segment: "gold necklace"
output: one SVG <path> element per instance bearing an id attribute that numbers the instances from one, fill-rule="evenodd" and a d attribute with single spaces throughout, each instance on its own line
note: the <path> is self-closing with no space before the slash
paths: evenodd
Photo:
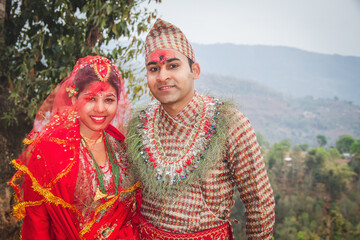
<path id="1" fill-rule="evenodd" d="M 94 145 L 96 145 L 98 143 L 102 142 L 103 137 L 102 136 L 102 132 L 101 132 L 99 137 L 96 139 L 95 140 L 90 138 L 86 137 L 81 133 L 80 134 L 85 141 L 87 145 L 90 149 L 93 149 Z"/>
<path id="2" fill-rule="evenodd" d="M 97 142 L 99 138 L 101 138 L 104 133 L 104 135 L 106 147 L 105 149 L 109 158 L 111 166 L 112 172 L 112 177 L 114 181 L 115 187 L 115 191 L 114 195 L 110 195 L 106 194 L 106 189 L 105 187 L 103 175 L 96 161 L 94 156 L 90 150 L 89 148 L 89 144 L 87 143 L 85 138 L 81 139 L 81 144 L 85 147 L 86 147 L 92 159 L 98 180 L 98 185 L 94 199 L 94 201 L 96 201 L 102 198 L 109 199 L 113 197 L 118 194 L 120 175 L 120 170 L 118 165 L 116 164 L 117 162 L 116 156 L 113 148 L 108 139 L 107 134 L 102 132 L 100 137 L 96 140 L 92 140 Z"/>

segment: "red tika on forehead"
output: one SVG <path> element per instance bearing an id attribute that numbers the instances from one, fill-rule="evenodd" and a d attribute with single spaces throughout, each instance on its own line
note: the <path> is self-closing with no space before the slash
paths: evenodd
<path id="1" fill-rule="evenodd" d="M 79 110 L 81 108 L 89 101 L 94 97 L 97 96 L 102 96 L 110 94 L 112 94 L 110 89 L 111 85 L 107 82 L 100 82 L 96 81 L 92 83 L 91 83 L 84 93 L 83 94 L 81 98 L 78 98 L 82 100 L 80 102 L 79 100 L 78 106 Z M 116 95 L 115 93 L 115 97 L 117 97 Z"/>
<path id="2" fill-rule="evenodd" d="M 173 51 L 167 50 L 158 50 L 154 52 L 150 55 L 150 62 L 157 62 L 163 65 L 165 62 L 166 61 L 172 58 L 175 58 L 175 53 Z"/>
<path id="3" fill-rule="evenodd" d="M 87 93 L 94 96 L 97 95 L 101 95 L 107 92 L 111 86 L 108 82 L 93 82 L 87 90 Z"/>

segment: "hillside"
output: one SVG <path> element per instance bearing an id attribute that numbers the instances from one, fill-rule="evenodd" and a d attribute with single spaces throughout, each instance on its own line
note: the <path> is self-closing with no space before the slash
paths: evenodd
<path id="1" fill-rule="evenodd" d="M 253 46 L 226 44 L 221 44 L 205 45 L 193 44 L 194 50 L 196 54 L 197 61 L 201 64 L 202 72 L 207 73 L 216 74 L 251 80 L 290 96 L 299 97 L 312 96 L 315 98 L 325 98 L 338 99 L 352 102 L 360 106 L 360 57 L 351 57 L 336 55 L 330 55 L 314 53 L 301 50 L 294 48 L 275 46 Z"/>
<path id="2" fill-rule="evenodd" d="M 310 145 L 316 145 L 316 137 L 318 134 L 323 135 L 328 139 L 328 146 L 333 145 L 340 136 L 346 134 L 352 135 L 356 138 L 360 138 L 360 107 L 349 102 L 335 99 L 316 99 L 312 97 L 291 97 L 263 86 L 255 82 L 232 77 L 227 77 L 211 74 L 202 74 L 201 79 L 196 80 L 195 84 L 199 92 L 205 92 L 211 95 L 220 96 L 232 99 L 239 104 L 239 109 L 248 116 L 256 131 L 262 133 L 270 143 L 278 142 L 284 139 L 288 139 L 294 144 L 306 143 Z"/>

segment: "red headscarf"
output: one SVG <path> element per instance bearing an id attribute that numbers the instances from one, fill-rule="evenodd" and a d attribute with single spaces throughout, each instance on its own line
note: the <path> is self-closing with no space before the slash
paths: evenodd
<path id="1" fill-rule="evenodd" d="M 71 97 L 76 92 L 75 85 L 75 77 L 79 70 L 87 66 L 97 66 L 99 76 L 99 80 L 106 80 L 107 70 L 101 67 L 106 65 L 110 65 L 112 70 L 117 75 L 120 82 L 117 91 L 119 94 L 116 114 L 111 123 L 111 125 L 118 129 L 120 132 L 124 133 L 125 129 L 124 128 L 125 123 L 129 120 L 131 113 L 130 103 L 127 96 L 124 86 L 124 82 L 118 69 L 111 61 L 104 57 L 98 56 L 88 56 L 78 60 L 71 73 L 51 92 L 37 112 L 35 119 L 33 128 L 25 140 L 25 142 L 30 142 L 44 132 L 44 126 L 51 121 L 53 121 L 55 115 L 63 115 L 64 112 L 70 111 L 73 107 Z"/>

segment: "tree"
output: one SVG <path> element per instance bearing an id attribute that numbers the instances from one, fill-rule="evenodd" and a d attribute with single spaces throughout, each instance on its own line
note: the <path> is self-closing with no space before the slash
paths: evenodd
<path id="1" fill-rule="evenodd" d="M 352 143 L 350 147 L 350 151 L 351 153 L 360 157 L 360 139 L 358 139 Z"/>
<path id="2" fill-rule="evenodd" d="M 308 148 L 309 147 L 308 144 L 304 143 L 305 144 L 300 144 L 299 147 L 300 147 L 302 151 L 306 151 Z"/>
<path id="3" fill-rule="evenodd" d="M 21 141 L 31 127 L 33 117 L 44 99 L 50 92 L 72 69 L 77 59 L 89 55 L 102 55 L 113 61 L 121 70 L 131 97 L 135 98 L 145 92 L 144 83 L 140 78 L 135 77 L 141 68 L 129 63 L 142 53 L 143 45 L 142 34 L 147 32 L 152 20 L 156 17 L 156 11 L 147 10 L 146 3 L 152 1 L 158 3 L 162 0 L 19 0 L 0 0 L 0 116 L 2 124 L 0 124 L 0 185 L 4 192 L 8 192 L 5 182 L 9 180 L 14 171 L 9 164 L 9 158 L 18 157 L 21 150 Z M 9 209 L 1 209 L 0 219 L 8 219 L 0 222 L 1 228 L 13 234 L 19 226 L 8 216 Z M 5 196 L 1 196 L 2 202 L 11 201 Z M 0 238 L 5 239 L 11 239 L 2 232 Z M 10 224 L 4 225 L 7 220 Z"/>
<path id="4" fill-rule="evenodd" d="M 332 160 L 339 159 L 341 158 L 341 156 L 337 149 L 333 147 L 330 148 L 326 151 L 329 153 L 330 157 Z"/>
<path id="5" fill-rule="evenodd" d="M 3 33 L 4 40 L 1 44 L 0 64 L 7 68 L 1 68 L 0 75 L 0 82 L 2 87 L 10 92 L 9 98 L 16 105 L 16 109 L 3 115 L 2 119 L 11 124 L 18 120 L 20 114 L 25 114 L 27 120 L 32 119 L 38 108 L 44 99 L 49 93 L 71 70 L 78 58 L 88 55 L 100 55 L 105 56 L 120 66 L 124 78 L 127 82 L 127 86 L 133 99 L 145 91 L 141 80 L 135 77 L 140 68 L 130 64 L 132 60 L 142 53 L 143 45 L 142 34 L 147 31 L 152 19 L 156 17 L 156 12 L 147 9 L 145 3 L 154 2 L 161 2 L 161 0 L 56 0 L 52 1 L 40 0 L 7 0 L 6 5 L 5 25 Z M 111 51 L 106 47 L 110 43 L 115 46 Z"/>
<path id="6" fill-rule="evenodd" d="M 314 186 L 318 183 L 322 183 L 325 179 L 326 175 L 325 168 L 326 161 L 327 163 L 330 157 L 328 152 L 327 152 L 322 148 L 313 148 L 308 151 L 308 152 L 305 158 L 305 162 L 307 173 L 307 177 L 311 179 L 310 183 L 313 187 Z"/>
<path id="7" fill-rule="evenodd" d="M 50 92 L 72 69 L 77 59 L 89 55 L 101 55 L 107 57 L 120 67 L 130 95 L 133 99 L 146 92 L 145 81 L 134 76 L 142 69 L 130 63 L 142 53 L 143 45 L 142 33 L 147 32 L 152 20 L 156 17 L 156 11 L 148 11 L 146 3 L 155 2 L 160 4 L 161 0 L 57 0 L 50 1 L 42 0 L 7 0 L 0 2 L 0 65 L 0 116 L 1 123 L 0 128 L 0 174 L 2 182 L 7 181 L 12 174 L 13 169 L 8 163 L 10 158 L 18 157 L 22 149 L 21 141 L 31 129 L 33 118 L 44 99 Z M 6 2 L 5 14 L 1 14 L 3 10 Z M 110 43 L 112 47 L 109 51 Z"/>
<path id="8" fill-rule="evenodd" d="M 353 179 L 356 174 L 348 165 L 341 165 L 336 162 L 328 163 L 324 170 L 325 171 L 324 176 L 325 182 L 324 180 L 327 190 L 327 191 L 330 195 L 331 199 L 335 201 L 341 197 L 341 193 L 346 191 L 348 188 Z"/>
<path id="9" fill-rule="evenodd" d="M 324 147 L 327 143 L 326 137 L 322 135 L 317 135 L 317 141 L 320 147 Z"/>
<path id="10" fill-rule="evenodd" d="M 272 147 L 270 149 L 268 154 L 267 155 L 267 161 L 269 164 L 269 168 L 270 170 L 273 166 L 278 165 L 277 167 L 280 169 L 283 163 L 283 158 L 284 160 L 285 153 L 289 151 L 291 144 L 291 142 L 287 140 L 282 140 L 282 141 L 278 143 L 274 143 Z"/>
<path id="11" fill-rule="evenodd" d="M 351 225 L 343 216 L 337 207 L 333 208 L 335 209 L 325 209 L 326 213 L 326 215 L 323 220 L 322 224 L 320 227 L 320 233 L 324 239 L 328 240 L 333 239 L 354 239 L 351 237 L 352 238 L 347 238 L 348 234 L 350 231 Z"/>
<path id="12" fill-rule="evenodd" d="M 3 24 L 5 16 L 5 6 L 6 0 L 0 0 L 0 42 L 2 42 L 3 38 L 3 34 L 2 32 L 3 28 Z"/>
<path id="13" fill-rule="evenodd" d="M 262 147 L 269 148 L 270 144 L 267 140 L 266 142 L 264 135 L 258 132 L 259 133 L 256 133 L 257 140 L 260 146 Z"/>
<path id="14" fill-rule="evenodd" d="M 336 147 L 340 153 L 349 153 L 351 145 L 355 142 L 355 140 L 352 136 L 346 135 L 342 136 L 336 141 Z"/>
<path id="15" fill-rule="evenodd" d="M 356 172 L 358 180 L 360 177 L 360 139 L 358 139 L 351 145 L 350 150 L 353 155 L 349 163 L 348 163 L 351 168 L 355 172 Z"/>

